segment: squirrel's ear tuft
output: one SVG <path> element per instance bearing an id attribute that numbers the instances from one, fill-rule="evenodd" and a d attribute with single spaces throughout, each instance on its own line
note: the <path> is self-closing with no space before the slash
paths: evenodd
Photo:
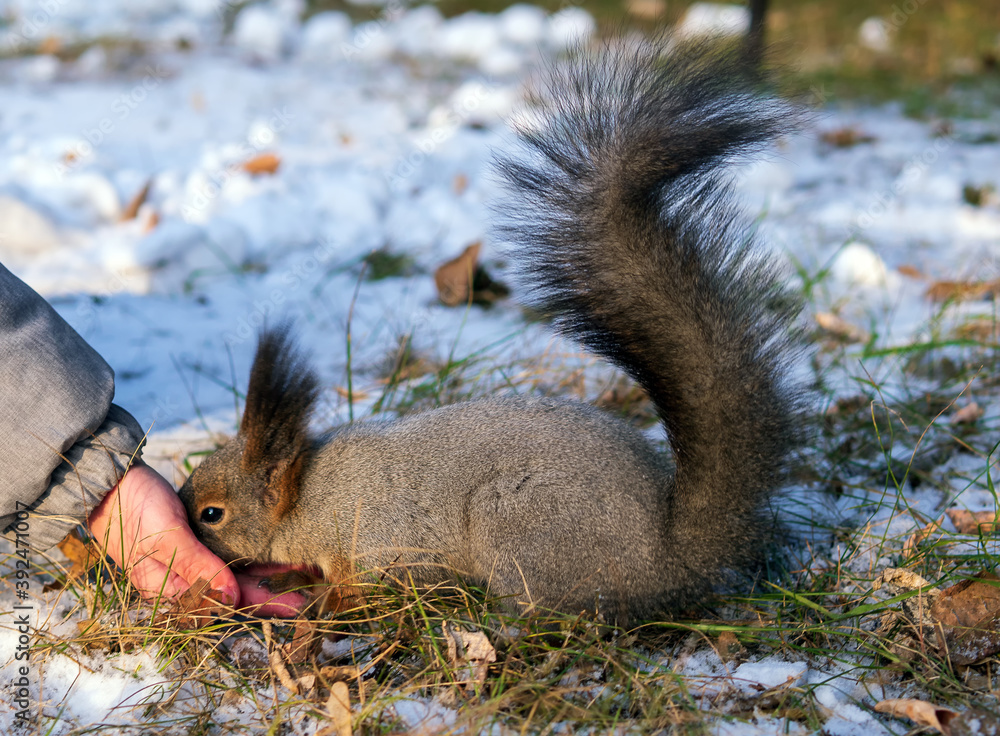
<path id="1" fill-rule="evenodd" d="M 247 473 L 267 466 L 270 470 L 269 487 L 286 488 L 289 481 L 297 483 L 302 464 L 300 458 L 310 447 L 308 432 L 309 419 L 319 391 L 318 380 L 308 361 L 296 348 L 287 325 L 261 332 L 249 382 L 245 408 L 240 430 L 245 442 L 241 465 Z"/>

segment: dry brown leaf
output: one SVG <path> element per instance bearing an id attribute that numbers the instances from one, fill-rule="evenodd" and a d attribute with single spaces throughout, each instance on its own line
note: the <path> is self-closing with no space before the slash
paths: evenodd
<path id="1" fill-rule="evenodd" d="M 490 304 L 507 295 L 510 291 L 506 286 L 493 280 L 478 262 L 481 245 L 478 241 L 468 246 L 460 255 L 438 267 L 434 275 L 435 282 L 441 302 L 447 306 L 457 306 L 470 303 Z"/>
<path id="2" fill-rule="evenodd" d="M 295 625 L 294 632 L 291 640 L 282 645 L 283 652 L 290 664 L 301 664 L 308 661 L 321 645 L 322 637 L 318 631 L 315 623 L 308 620 L 298 620 Z"/>
<path id="3" fill-rule="evenodd" d="M 926 278 L 925 274 L 917 268 L 911 265 L 903 264 L 897 268 L 898 272 L 903 275 L 914 279 L 923 280 Z"/>
<path id="4" fill-rule="evenodd" d="M 460 173 L 453 178 L 453 190 L 456 195 L 462 195 L 467 190 L 469 181 L 467 175 Z"/>
<path id="5" fill-rule="evenodd" d="M 624 415 L 631 420 L 642 424 L 655 422 L 657 416 L 655 407 L 646 392 L 639 386 L 622 377 L 613 386 L 602 392 L 593 403 L 598 407 Z"/>
<path id="6" fill-rule="evenodd" d="M 990 319 L 975 319 L 956 327 L 956 334 L 959 338 L 984 342 L 992 340 L 1000 340 L 1000 322 Z"/>
<path id="7" fill-rule="evenodd" d="M 59 549 L 67 558 L 71 564 L 67 573 L 68 579 L 72 580 L 85 574 L 102 559 L 103 555 L 89 543 L 85 543 L 77 530 L 74 530 L 58 543 Z"/>
<path id="8" fill-rule="evenodd" d="M 739 656 L 744 650 L 734 632 L 730 631 L 723 631 L 718 637 L 716 647 L 721 660 L 724 662 L 728 662 Z"/>
<path id="9" fill-rule="evenodd" d="M 351 665 L 343 666 L 326 665 L 319 668 L 320 676 L 330 681 L 337 682 L 345 682 L 355 680 L 362 675 L 362 671 L 359 667 Z"/>
<path id="10" fill-rule="evenodd" d="M 973 424 L 984 415 L 984 410 L 975 402 L 972 402 L 960 408 L 952 415 L 951 420 L 953 424 Z"/>
<path id="11" fill-rule="evenodd" d="M 938 647 L 942 655 L 957 665 L 974 664 L 1000 651 L 1000 634 L 997 630 L 997 624 L 1000 617 L 1000 578 L 991 573 L 980 573 L 976 578 L 963 581 L 942 591 L 932 604 L 930 612 L 944 641 L 938 641 Z"/>
<path id="12" fill-rule="evenodd" d="M 857 128 L 850 126 L 840 128 L 824 132 L 821 136 L 822 141 L 836 147 L 851 147 L 863 143 L 868 143 L 876 141 L 875 137 L 861 132 Z"/>
<path id="13" fill-rule="evenodd" d="M 43 39 L 39 45 L 38 50 L 39 54 L 52 55 L 56 55 L 63 49 L 63 42 L 58 37 L 50 35 Z"/>
<path id="14" fill-rule="evenodd" d="M 347 685 L 342 682 L 335 682 L 330 689 L 330 695 L 326 703 L 326 709 L 332 724 L 317 731 L 316 736 L 352 736 L 351 714 L 349 693 Z"/>
<path id="15" fill-rule="evenodd" d="M 159 215 L 155 210 L 149 210 L 149 212 L 145 219 L 142 231 L 147 233 L 153 230 L 158 225 L 160 220 Z"/>
<path id="16" fill-rule="evenodd" d="M 931 584 L 921 576 L 908 570 L 900 568 L 887 568 L 880 573 L 872 583 L 873 590 L 880 590 L 883 585 L 889 585 L 902 590 L 914 590 L 925 587 Z M 927 591 L 936 595 L 937 591 Z"/>
<path id="17" fill-rule="evenodd" d="M 196 629 L 207 625 L 218 618 L 227 615 L 229 609 L 210 595 L 218 593 L 212 589 L 209 581 L 200 578 L 191 585 L 189 589 L 179 596 L 174 605 L 160 616 L 159 620 L 182 629 Z"/>
<path id="18" fill-rule="evenodd" d="M 347 387 L 341 386 L 337 386 L 333 388 L 337 394 L 342 398 L 346 399 L 351 395 L 355 401 L 362 401 L 368 398 L 369 394 L 368 392 L 354 388 L 349 393 Z"/>
<path id="19" fill-rule="evenodd" d="M 657 20 L 663 18 L 667 6 L 665 0 L 626 0 L 626 10 L 632 16 L 646 20 Z"/>
<path id="20" fill-rule="evenodd" d="M 993 298 L 1000 295 L 1000 278 L 995 280 L 974 282 L 970 281 L 937 281 L 931 284 L 925 295 L 932 301 L 936 302 L 953 301 L 966 301 Z"/>
<path id="21" fill-rule="evenodd" d="M 454 624 L 444 623 L 443 632 L 446 641 L 448 662 L 457 669 L 463 668 L 462 678 L 457 682 L 469 690 L 485 682 L 489 664 L 496 662 L 496 652 L 484 633 L 477 631 L 467 631 Z"/>
<path id="22" fill-rule="evenodd" d="M 916 531 L 905 542 L 902 550 L 904 557 L 908 557 L 915 553 L 920 544 L 921 544 L 934 533 L 940 530 L 940 522 L 944 519 L 942 517 L 936 521 L 932 521 Z"/>
<path id="23" fill-rule="evenodd" d="M 434 277 L 440 300 L 447 306 L 456 306 L 467 303 L 470 299 L 474 274 L 477 269 L 481 243 L 475 242 L 467 247 L 460 255 L 437 268 Z"/>
<path id="24" fill-rule="evenodd" d="M 938 707 L 928 702 L 914 699 L 889 699 L 877 703 L 874 708 L 876 712 L 885 713 L 893 717 L 905 717 L 923 726 L 928 726 L 946 735 L 950 735 L 949 725 L 952 720 L 958 716 L 956 712 Z"/>
<path id="25" fill-rule="evenodd" d="M 958 532 L 965 534 L 989 534 L 997 529 L 996 513 L 992 511 L 971 512 L 964 509 L 947 509 L 946 513 Z"/>
<path id="26" fill-rule="evenodd" d="M 869 338 L 868 333 L 864 330 L 831 313 L 817 313 L 815 316 L 816 321 L 820 328 L 841 340 L 846 342 L 855 343 L 866 342 Z"/>
<path id="27" fill-rule="evenodd" d="M 280 157 L 272 153 L 264 153 L 250 159 L 241 166 L 246 172 L 252 175 L 274 174 L 278 169 L 281 163 Z"/>
<path id="28" fill-rule="evenodd" d="M 152 185 L 152 178 L 150 178 L 128 204 L 123 211 L 120 217 L 120 221 L 126 221 L 135 219 L 139 212 L 141 206 L 145 203 Z"/>

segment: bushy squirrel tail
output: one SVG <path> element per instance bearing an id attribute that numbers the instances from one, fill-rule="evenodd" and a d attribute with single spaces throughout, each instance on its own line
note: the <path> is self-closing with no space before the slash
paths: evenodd
<path id="1" fill-rule="evenodd" d="M 755 151 L 789 127 L 790 108 L 782 102 L 755 94 L 760 78 L 742 49 L 708 44 L 676 45 L 664 54 L 665 43 L 632 42 L 591 57 L 580 55 L 556 69 L 535 101 L 541 108 L 542 127 L 519 130 L 526 154 L 497 161 L 513 198 L 501 234 L 513 242 L 538 306 L 551 315 L 561 331 L 625 370 L 649 393 L 665 425 L 676 462 L 675 486 L 663 533 L 684 569 L 676 571 L 679 600 L 717 579 L 723 569 L 738 569 L 757 556 L 764 533 L 767 498 L 779 483 L 787 457 L 797 443 L 797 399 L 783 381 L 789 353 L 789 329 L 798 309 L 779 287 L 773 263 L 765 257 L 733 197 L 731 183 L 720 171 L 733 158 Z"/>

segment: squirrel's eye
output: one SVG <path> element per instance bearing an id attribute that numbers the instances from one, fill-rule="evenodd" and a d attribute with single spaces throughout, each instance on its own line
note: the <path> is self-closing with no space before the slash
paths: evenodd
<path id="1" fill-rule="evenodd" d="M 207 524 L 215 524 L 220 522 L 224 515 L 224 509 L 217 507 L 207 507 L 201 511 L 200 520 Z"/>

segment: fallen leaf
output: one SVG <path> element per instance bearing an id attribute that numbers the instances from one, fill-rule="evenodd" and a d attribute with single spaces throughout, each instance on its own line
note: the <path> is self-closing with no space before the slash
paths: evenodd
<path id="1" fill-rule="evenodd" d="M 981 207 L 990 204 L 996 197 L 996 189 L 990 184 L 986 184 L 981 186 L 977 186 L 970 184 L 965 184 L 962 189 L 962 198 L 968 204 L 975 207 Z"/>
<path id="2" fill-rule="evenodd" d="M 970 301 L 993 298 L 1000 295 L 1000 279 L 989 281 L 937 281 L 931 284 L 925 295 L 932 301 L 936 302 L 953 301 L 959 302 L 964 301 Z"/>
<path id="3" fill-rule="evenodd" d="M 817 323 L 821 329 L 845 342 L 854 343 L 866 342 L 869 338 L 868 333 L 864 330 L 831 313 L 816 313 L 815 318 Z"/>
<path id="4" fill-rule="evenodd" d="M 477 263 L 482 243 L 476 242 L 467 247 L 460 255 L 438 267 L 435 271 L 434 277 L 441 302 L 447 306 L 457 306 L 471 302 L 479 304 L 490 304 L 509 293 L 509 289 L 504 285 L 493 280 L 485 270 Z"/>
<path id="5" fill-rule="evenodd" d="M 351 665 L 342 666 L 326 665 L 319 668 L 320 676 L 328 680 L 336 682 L 345 682 L 355 680 L 363 673 L 359 667 Z"/>
<path id="6" fill-rule="evenodd" d="M 354 388 L 349 392 L 346 386 L 335 386 L 334 389 L 338 396 L 345 399 L 352 397 L 356 401 L 363 401 L 367 399 L 370 394 L 366 391 Z"/>
<path id="7" fill-rule="evenodd" d="M 984 410 L 975 402 L 972 402 L 960 408 L 952 415 L 951 420 L 953 424 L 973 424 L 984 415 Z"/>
<path id="8" fill-rule="evenodd" d="M 613 386 L 602 392 L 593 403 L 598 407 L 624 415 L 631 420 L 642 424 L 655 423 L 657 416 L 656 409 L 648 395 L 641 387 L 622 377 Z"/>
<path id="9" fill-rule="evenodd" d="M 923 726 L 928 726 L 942 733 L 950 736 L 948 726 L 951 721 L 958 716 L 957 712 L 937 707 L 929 702 L 913 699 L 889 699 L 877 703 L 874 708 L 876 712 L 885 713 L 893 717 L 905 717 Z"/>
<path id="10" fill-rule="evenodd" d="M 716 648 L 720 657 L 723 662 L 729 662 L 745 651 L 733 631 L 723 631 L 717 638 Z"/>
<path id="11" fill-rule="evenodd" d="M 1000 651 L 1000 634 L 997 630 L 997 624 L 1000 617 L 1000 578 L 991 573 L 981 573 L 973 579 L 965 580 L 942 591 L 931 605 L 930 612 L 939 635 L 937 645 L 941 654 L 957 665 L 967 665 L 976 663 Z"/>
<path id="12" fill-rule="evenodd" d="M 935 521 L 931 521 L 912 534 L 905 542 L 902 550 L 904 557 L 908 557 L 915 553 L 920 545 L 935 532 L 940 530 L 940 523 L 943 517 Z"/>
<path id="13" fill-rule="evenodd" d="M 70 562 L 70 568 L 67 572 L 68 579 L 72 580 L 85 574 L 103 558 L 103 554 L 90 543 L 84 542 L 78 531 L 74 530 L 58 543 L 58 547 Z"/>
<path id="14" fill-rule="evenodd" d="M 49 35 L 42 40 L 38 47 L 38 53 L 48 55 L 56 55 L 63 49 L 63 43 L 58 37 Z"/>
<path id="15" fill-rule="evenodd" d="M 635 17 L 651 21 L 661 19 L 666 11 L 666 4 L 665 0 L 626 0 L 626 9 L 629 14 Z"/>
<path id="16" fill-rule="evenodd" d="M 945 511 L 958 532 L 965 534 L 988 534 L 994 532 L 997 528 L 996 512 L 992 511 L 971 512 L 967 510 L 952 508 Z"/>
<path id="17" fill-rule="evenodd" d="M 484 633 L 477 631 L 468 631 L 454 624 L 450 624 L 446 622 L 443 629 L 447 647 L 447 657 L 450 664 L 457 669 L 463 669 L 458 684 L 463 685 L 468 691 L 485 682 L 489 665 L 496 661 L 496 652 Z"/>
<path id="18" fill-rule="evenodd" d="M 211 595 L 217 595 L 217 591 L 212 589 L 209 581 L 199 578 L 183 593 L 179 596 L 173 606 L 167 609 L 158 616 L 158 620 L 182 629 L 196 629 L 207 625 L 218 618 L 227 615 L 231 610 Z"/>
<path id="19" fill-rule="evenodd" d="M 290 664 L 301 664 L 307 662 L 322 644 L 322 637 L 318 631 L 315 622 L 308 620 L 298 620 L 295 624 L 292 639 L 282 645 L 282 651 Z"/>
<path id="20" fill-rule="evenodd" d="M 453 190 L 456 195 L 462 195 L 468 187 L 468 178 L 466 175 L 459 173 L 453 178 Z"/>
<path id="21" fill-rule="evenodd" d="M 1000 340 L 1000 322 L 990 319 L 974 319 L 957 327 L 955 332 L 959 338 L 964 339 L 974 340 L 982 342 Z"/>
<path id="22" fill-rule="evenodd" d="M 278 169 L 281 163 L 281 159 L 276 154 L 270 153 L 264 153 L 245 161 L 242 167 L 247 173 L 253 175 L 274 174 Z"/>
<path id="23" fill-rule="evenodd" d="M 861 132 L 857 128 L 850 126 L 840 128 L 824 132 L 821 136 L 821 141 L 840 148 L 851 147 L 863 143 L 868 143 L 876 141 L 875 137 Z"/>
<path id="24" fill-rule="evenodd" d="M 120 217 L 120 221 L 126 221 L 135 219 L 139 212 L 140 208 L 147 199 L 153 181 L 151 177 L 130 201 L 123 211 Z"/>
<path id="25" fill-rule="evenodd" d="M 898 272 L 905 276 L 915 279 L 924 280 L 926 277 L 919 269 L 911 265 L 903 264 L 897 268 Z"/>
<path id="26" fill-rule="evenodd" d="M 351 714 L 349 693 L 347 685 L 343 682 L 335 682 L 330 689 L 330 695 L 326 703 L 326 709 L 332 724 L 317 731 L 315 736 L 352 736 Z"/>
<path id="27" fill-rule="evenodd" d="M 901 590 L 915 590 L 920 588 L 924 588 L 932 584 L 921 576 L 908 570 L 900 568 L 887 568 L 880 573 L 872 583 L 873 590 L 880 590 L 885 584 Z M 926 592 L 935 594 L 939 591 L 933 590 Z"/>
<path id="28" fill-rule="evenodd" d="M 470 298 L 474 273 L 478 265 L 478 259 L 482 243 L 476 242 L 467 247 L 460 255 L 440 266 L 435 272 L 434 276 L 440 300 L 447 306 L 456 306 L 468 302 Z"/>

